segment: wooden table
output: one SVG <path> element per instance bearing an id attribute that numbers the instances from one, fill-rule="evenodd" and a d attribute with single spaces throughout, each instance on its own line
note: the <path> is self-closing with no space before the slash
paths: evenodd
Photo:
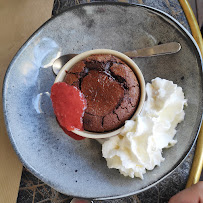
<path id="1" fill-rule="evenodd" d="M 189 175 L 190 170 L 191 168 L 195 150 L 195 147 L 186 159 L 171 175 L 155 186 L 142 193 L 126 198 L 116 200 L 112 201 L 101 201 L 104 202 L 127 202 L 125 203 L 140 202 L 148 203 L 157 202 L 168 202 L 169 198 L 185 188 Z M 65 195 L 59 193 L 38 179 L 34 176 L 28 171 L 24 167 L 23 171 L 19 191 L 17 202 L 20 203 L 41 202 L 45 203 L 52 202 L 70 202 L 72 198 Z M 178 0 L 128 0 L 119 0 L 123 2 L 136 3 L 147 5 L 161 10 L 169 14 L 179 21 L 189 32 L 191 32 L 190 27 L 186 18 L 183 10 Z M 76 4 L 85 3 L 90 3 L 92 0 L 55 0 L 52 14 L 54 16 L 72 6 Z M 99 202 L 98 200 L 94 202 Z"/>

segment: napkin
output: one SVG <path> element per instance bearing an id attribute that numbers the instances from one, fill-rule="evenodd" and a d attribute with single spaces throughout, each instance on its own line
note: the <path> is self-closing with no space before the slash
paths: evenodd
<path id="1" fill-rule="evenodd" d="M 14 151 L 11 144 L 7 134 L 3 116 L 2 99 L 2 91 L 3 79 L 7 68 L 10 62 L 15 54 L 22 45 L 37 28 L 50 18 L 53 6 L 53 0 L 48 0 L 44 1 L 40 0 L 21 0 L 17 1 L 13 0 L 0 0 L 0 23 L 1 27 L 0 38 L 0 203 L 11 203 L 16 202 L 17 197 L 18 193 L 22 170 L 22 165 Z"/>

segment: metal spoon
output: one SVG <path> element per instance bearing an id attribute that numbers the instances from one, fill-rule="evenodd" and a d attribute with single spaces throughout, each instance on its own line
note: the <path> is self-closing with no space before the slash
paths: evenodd
<path id="1" fill-rule="evenodd" d="M 169 42 L 171 43 L 167 43 L 150 47 L 145 48 L 132 51 L 126 52 L 124 54 L 131 58 L 146 57 L 148 57 L 162 55 L 177 53 L 181 48 L 181 46 L 179 43 L 175 42 Z M 66 54 L 68 55 L 64 55 L 55 60 L 52 67 L 53 68 L 53 72 L 57 75 L 61 68 L 71 59 L 78 54 Z"/>

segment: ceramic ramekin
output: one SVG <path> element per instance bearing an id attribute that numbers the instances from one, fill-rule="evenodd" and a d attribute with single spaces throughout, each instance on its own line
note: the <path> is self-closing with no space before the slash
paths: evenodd
<path id="1" fill-rule="evenodd" d="M 60 71 L 57 76 L 54 83 L 63 81 L 67 71 L 68 71 L 78 62 L 91 55 L 96 54 L 110 54 L 117 57 L 127 64 L 134 72 L 137 77 L 138 81 L 139 81 L 141 94 L 138 106 L 134 114 L 130 120 L 134 120 L 139 113 L 141 112 L 145 99 L 145 83 L 143 75 L 139 68 L 134 62 L 134 61 L 124 54 L 114 50 L 106 49 L 97 49 L 93 50 L 87 51 L 77 55 L 65 64 Z M 71 131 L 78 135 L 83 137 L 96 139 L 101 138 L 108 138 L 112 136 L 114 136 L 120 133 L 123 127 L 121 127 L 113 131 L 108 132 L 96 133 L 98 132 L 82 131 L 75 130 Z"/>

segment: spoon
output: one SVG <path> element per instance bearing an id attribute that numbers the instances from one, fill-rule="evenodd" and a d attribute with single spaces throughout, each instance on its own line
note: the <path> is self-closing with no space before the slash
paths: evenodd
<path id="1" fill-rule="evenodd" d="M 154 46 L 136 50 L 127 52 L 124 52 L 124 54 L 131 58 L 146 57 L 156 56 L 160 55 L 164 55 L 169 54 L 176 53 L 181 49 L 181 45 L 179 43 L 175 42 L 169 42 L 171 43 L 167 43 Z M 52 68 L 53 68 L 53 72 L 57 75 L 61 68 L 71 59 L 77 55 L 78 54 L 69 54 L 61 56 L 59 58 L 54 61 Z"/>

